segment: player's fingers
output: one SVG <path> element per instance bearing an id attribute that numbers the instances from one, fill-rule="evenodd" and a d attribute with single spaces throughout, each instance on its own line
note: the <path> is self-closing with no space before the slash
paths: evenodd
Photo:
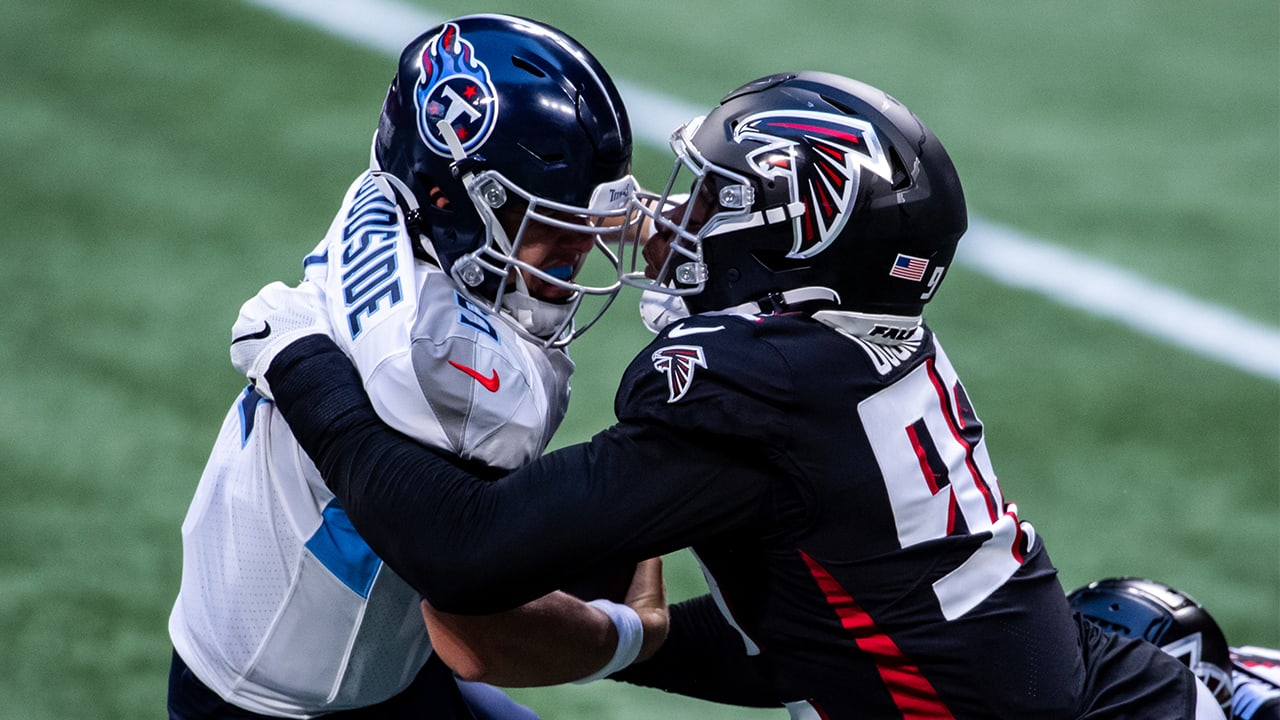
<path id="1" fill-rule="evenodd" d="M 661 558 L 652 558 L 638 564 L 625 602 L 635 610 L 641 619 L 643 630 L 643 640 L 637 661 L 647 660 L 664 644 L 669 631 L 670 616 L 667 608 Z"/>
<path id="2" fill-rule="evenodd" d="M 662 571 L 662 558 L 651 558 L 638 564 L 625 599 L 626 604 L 634 608 L 666 608 L 666 597 Z"/>

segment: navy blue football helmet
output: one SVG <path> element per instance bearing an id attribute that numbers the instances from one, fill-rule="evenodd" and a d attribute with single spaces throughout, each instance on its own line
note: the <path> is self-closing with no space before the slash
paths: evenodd
<path id="1" fill-rule="evenodd" d="M 937 138 L 902 104 L 876 88 L 842 76 L 817 72 L 794 72 L 762 77 L 731 92 L 715 109 L 676 131 L 670 143 L 676 155 L 675 167 L 663 192 L 638 196 L 638 210 L 649 215 L 658 237 L 669 236 L 671 249 L 661 267 L 639 272 L 638 249 L 624 264 L 623 282 L 682 297 L 690 310 L 698 312 L 759 304 L 761 310 L 776 309 L 788 299 L 826 298 L 842 311 L 915 318 L 938 288 L 968 223 L 963 191 L 951 159 Z"/>
<path id="2" fill-rule="evenodd" d="M 484 14 L 457 18 L 425 32 L 405 47 L 386 98 L 372 148 L 371 169 L 388 194 L 394 194 L 422 245 L 414 250 L 440 264 L 474 300 L 513 315 L 522 326 L 552 343 L 565 343 L 586 328 L 572 329 L 572 317 L 584 295 L 602 295 L 611 300 L 618 288 L 616 258 L 604 241 L 622 229 L 634 183 L 630 175 L 632 136 L 626 111 L 610 76 L 582 45 L 556 28 L 518 17 Z M 589 234 L 611 266 L 594 287 L 576 282 L 579 266 L 543 270 L 517 259 L 522 239 L 539 224 L 561 232 Z M 547 302 L 529 295 L 525 277 L 569 291 L 566 301 Z"/>
<path id="3" fill-rule="evenodd" d="M 1128 637 L 1140 637 L 1152 643 L 1190 667 L 1213 694 L 1227 716 L 1231 718 L 1232 670 L 1229 645 L 1217 623 L 1201 605 L 1188 595 L 1156 581 L 1132 576 L 1099 580 L 1069 593 L 1068 600 L 1073 610 L 1108 631 Z"/>

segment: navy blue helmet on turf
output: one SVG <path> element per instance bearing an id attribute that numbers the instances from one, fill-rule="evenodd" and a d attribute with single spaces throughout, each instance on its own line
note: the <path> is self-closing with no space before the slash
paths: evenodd
<path id="1" fill-rule="evenodd" d="M 621 232 L 634 182 L 630 176 L 632 137 L 626 110 L 610 77 L 584 46 L 554 27 L 514 16 L 486 14 L 456 18 L 424 33 L 405 47 L 385 101 L 373 143 L 371 169 L 397 198 L 422 243 L 415 250 L 432 258 L 478 301 L 509 312 L 536 335 L 563 343 L 573 336 L 571 317 L 585 293 L 611 297 L 618 290 L 616 259 L 604 242 L 609 234 Z M 517 260 L 521 240 L 536 226 L 590 235 L 613 266 L 593 287 L 578 282 L 577 268 L 548 272 Z M 527 295 L 528 278 L 570 291 L 566 300 L 549 304 Z"/>
<path id="2" fill-rule="evenodd" d="M 1219 626 L 1204 608 L 1188 595 L 1156 581 L 1133 577 L 1101 579 L 1070 593 L 1068 599 L 1072 609 L 1108 631 L 1131 637 L 1143 638 L 1188 665 L 1205 684 L 1222 706 L 1225 714 L 1231 716 L 1232 675 L 1229 645 Z"/>

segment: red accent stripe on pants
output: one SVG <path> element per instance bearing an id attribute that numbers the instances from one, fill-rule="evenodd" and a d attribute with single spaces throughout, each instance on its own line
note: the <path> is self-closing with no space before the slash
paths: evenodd
<path id="1" fill-rule="evenodd" d="M 879 630 L 872 619 L 830 573 L 805 552 L 799 551 L 817 584 L 844 627 L 853 637 L 859 649 L 871 656 L 880 675 L 895 704 L 905 720 L 954 720 L 954 716 L 938 696 L 935 689 L 918 667 L 909 662 L 891 638 Z"/>

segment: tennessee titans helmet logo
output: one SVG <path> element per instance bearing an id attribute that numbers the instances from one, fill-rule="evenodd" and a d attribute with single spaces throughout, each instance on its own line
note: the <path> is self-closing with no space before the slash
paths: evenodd
<path id="1" fill-rule="evenodd" d="M 703 349 L 698 346 L 677 345 L 660 349 L 654 352 L 651 357 L 654 368 L 666 376 L 669 391 L 668 404 L 673 403 L 683 398 L 690 388 L 696 367 L 707 367 Z"/>
<path id="2" fill-rule="evenodd" d="M 493 128 L 498 112 L 498 98 L 487 67 L 475 57 L 473 45 L 461 37 L 457 24 L 447 23 L 440 34 L 427 44 L 422 56 L 422 66 L 415 92 L 419 136 L 437 154 L 451 159 L 450 141 L 439 127 L 442 121 L 451 128 L 465 154 L 469 154 L 485 142 Z"/>
<path id="3" fill-rule="evenodd" d="M 818 111 L 792 110 L 774 110 L 745 117 L 734 131 L 734 142 L 753 141 L 764 144 L 746 155 L 747 164 L 762 178 L 787 181 L 791 194 L 789 212 L 794 232 L 794 242 L 788 257 L 809 258 L 827 248 L 846 224 L 860 185 L 860 170 L 864 168 L 887 181 L 892 177 L 891 165 L 873 126 L 865 121 Z M 808 162 L 796 161 L 802 151 Z"/>

